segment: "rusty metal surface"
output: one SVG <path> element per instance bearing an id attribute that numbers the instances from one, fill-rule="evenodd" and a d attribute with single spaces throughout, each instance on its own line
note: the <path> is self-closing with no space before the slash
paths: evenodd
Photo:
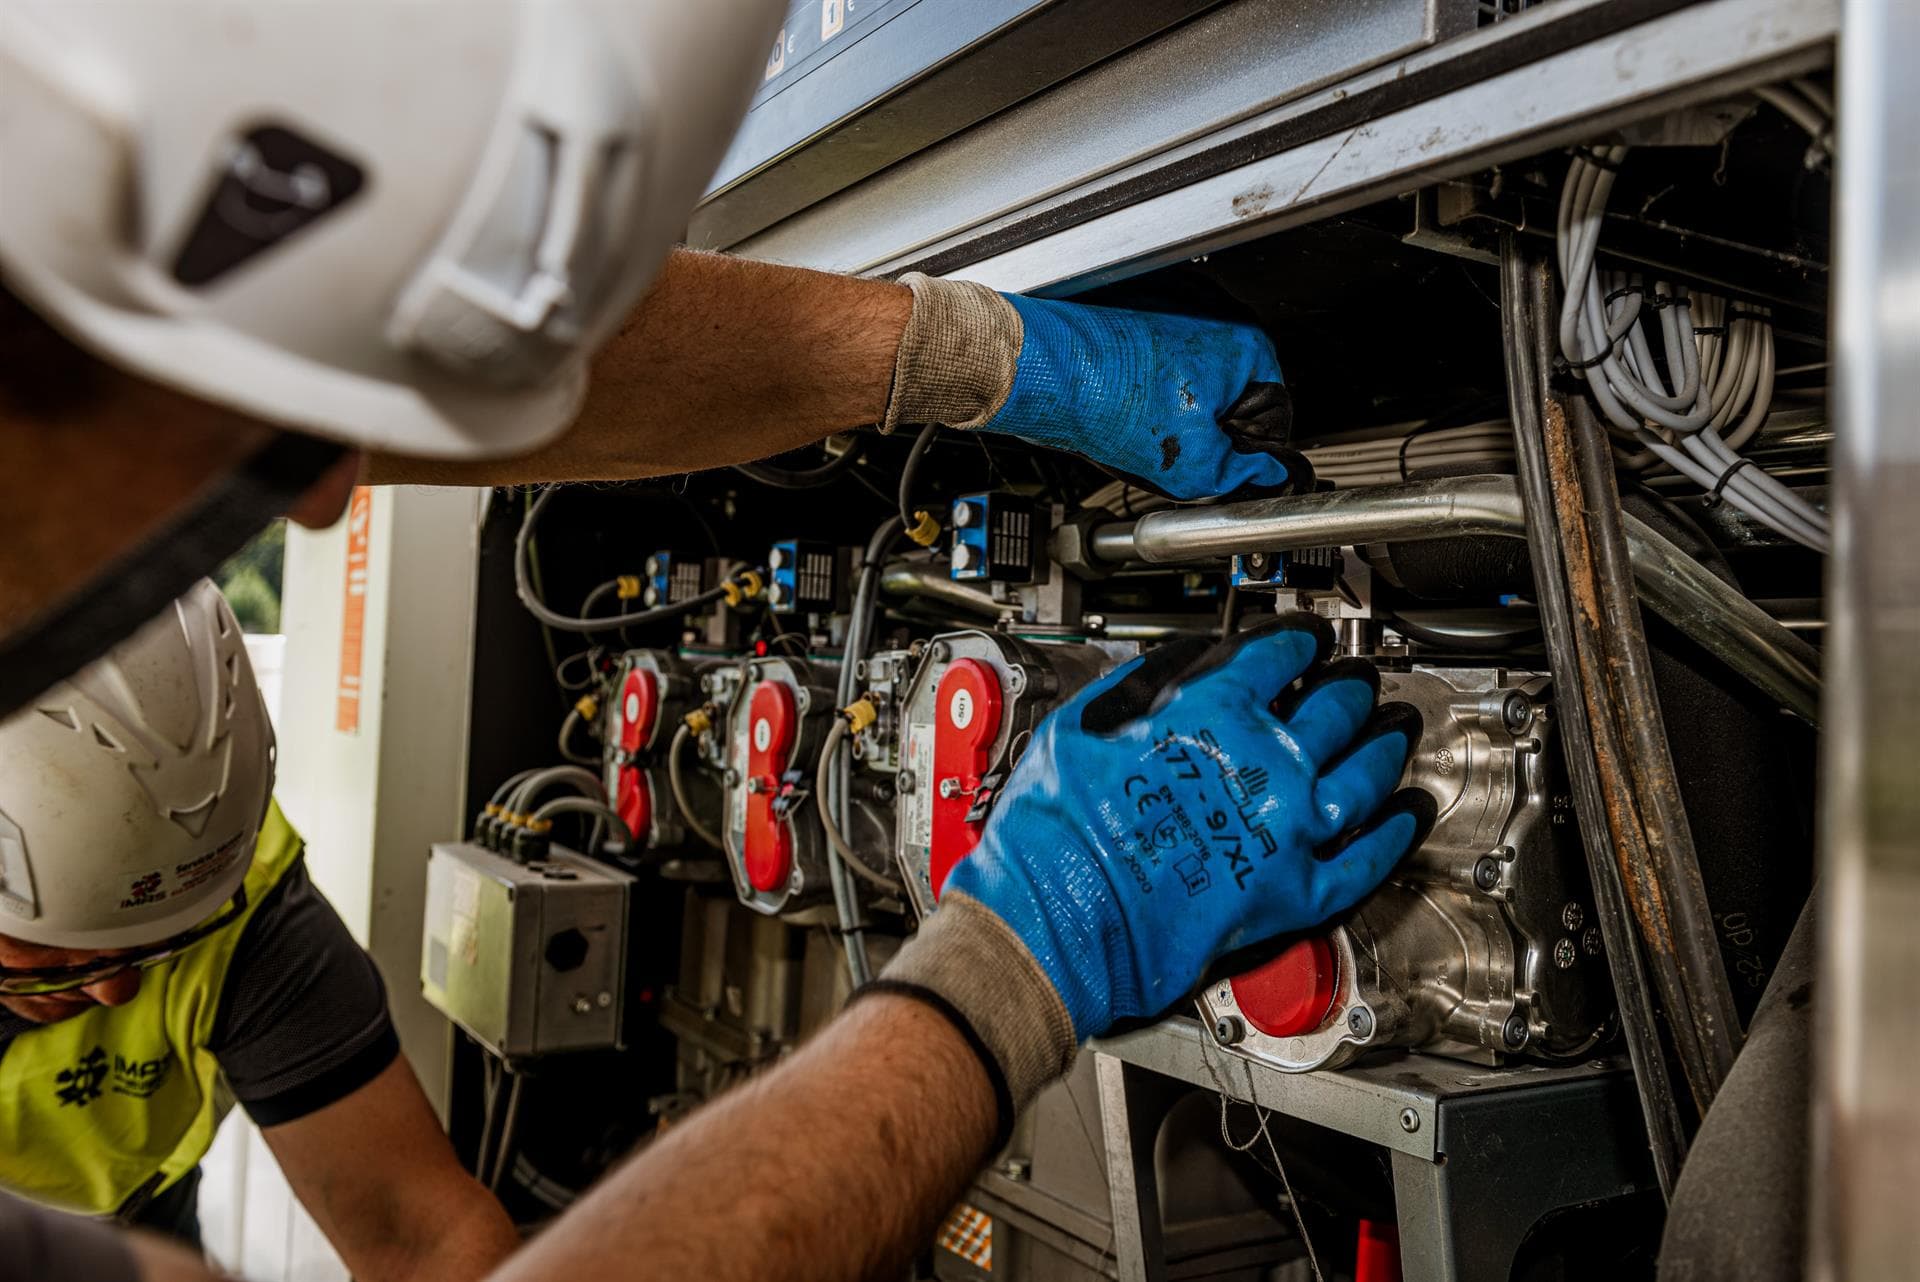
<path id="1" fill-rule="evenodd" d="M 1656 1176 L 1663 1193 L 1670 1194 L 1685 1156 L 1689 1136 L 1667 1067 L 1645 955 L 1633 926 L 1619 867 L 1614 860 L 1587 702 L 1567 692 L 1561 700 L 1562 742 L 1593 888 L 1596 920 L 1602 931 Z M 1526 525 L 1549 660 L 1565 686 L 1580 684 L 1572 605 L 1552 513 L 1554 506 L 1545 451 L 1543 370 L 1548 367 L 1537 337 L 1541 316 L 1548 315 L 1551 285 L 1541 261 L 1522 257 L 1511 234 L 1503 239 L 1501 284 L 1503 340 L 1522 496 L 1533 519 Z"/>

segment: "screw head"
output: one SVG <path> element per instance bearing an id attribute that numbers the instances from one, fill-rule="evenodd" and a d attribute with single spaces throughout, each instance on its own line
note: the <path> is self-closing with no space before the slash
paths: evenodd
<path id="1" fill-rule="evenodd" d="M 1528 1024 L 1525 1015 L 1515 1011 L 1506 1021 L 1502 1030 L 1503 1040 L 1509 1048 L 1517 1049 L 1525 1045 L 1529 1036 Z"/>
<path id="2" fill-rule="evenodd" d="M 1555 944 L 1553 954 L 1555 967 L 1563 970 L 1572 968 L 1578 960 L 1578 951 L 1572 937 L 1562 937 Z"/>
<path id="3" fill-rule="evenodd" d="M 1374 1016 L 1370 1009 L 1364 1006 L 1356 1006 L 1348 1014 L 1347 1021 L 1350 1032 L 1362 1041 L 1371 1038 L 1375 1025 Z"/>
<path id="4" fill-rule="evenodd" d="M 740 779 L 740 773 L 737 768 L 729 767 L 725 772 L 724 779 L 727 786 L 731 787 L 738 786 Z"/>
<path id="5" fill-rule="evenodd" d="M 612 1005 L 613 998 L 611 993 L 607 991 L 602 991 L 596 995 L 596 1004 L 603 1009 L 608 1008 Z"/>
<path id="6" fill-rule="evenodd" d="M 1564 928 L 1570 932 L 1578 932 L 1584 923 L 1584 908 L 1579 902 L 1570 901 L 1563 906 L 1561 920 Z"/>
<path id="7" fill-rule="evenodd" d="M 571 1006 L 572 1011 L 577 1015 L 587 1015 L 594 1009 L 592 1003 L 585 995 L 575 996 Z"/>
<path id="8" fill-rule="evenodd" d="M 935 641 L 930 648 L 929 652 L 932 659 L 937 662 L 947 661 L 951 654 L 951 647 L 946 641 Z"/>
<path id="9" fill-rule="evenodd" d="M 896 790 L 902 795 L 914 793 L 915 788 L 915 777 L 909 770 L 900 770 L 896 776 Z"/>
<path id="10" fill-rule="evenodd" d="M 1410 1106 L 1402 1109 L 1399 1115 L 1399 1122 L 1402 1130 L 1409 1134 L 1417 1132 L 1421 1124 L 1420 1114 Z"/>
<path id="11" fill-rule="evenodd" d="M 1245 1033 L 1244 1025 L 1238 1017 L 1230 1015 L 1223 1015 L 1215 1020 L 1212 1031 L 1216 1042 L 1223 1046 L 1232 1046 L 1243 1040 Z"/>
<path id="12" fill-rule="evenodd" d="M 1247 577 L 1256 580 L 1267 580 L 1273 576 L 1276 557 L 1270 552 L 1256 551 L 1245 554 L 1243 558 L 1243 570 Z"/>
<path id="13" fill-rule="evenodd" d="M 1478 858 L 1473 871 L 1473 879 L 1476 886 L 1483 891 L 1491 891 L 1498 886 L 1501 878 L 1501 865 L 1499 860 L 1489 855 Z"/>
<path id="14" fill-rule="evenodd" d="M 1518 691 L 1512 691 L 1506 697 L 1502 706 L 1503 722 L 1510 733 L 1518 734 L 1529 726 L 1533 719 L 1534 713 L 1532 704 L 1524 694 Z"/>

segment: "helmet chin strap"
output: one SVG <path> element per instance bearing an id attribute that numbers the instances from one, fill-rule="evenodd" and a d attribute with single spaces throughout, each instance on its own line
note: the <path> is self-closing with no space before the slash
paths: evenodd
<path id="1" fill-rule="evenodd" d="M 0 638 L 0 716 L 6 716 L 56 682 L 96 659 L 211 572 L 275 518 L 284 514 L 344 452 L 340 445 L 284 431 L 246 461 L 207 485 L 193 500 L 133 549 L 101 570 L 87 583 Z"/>

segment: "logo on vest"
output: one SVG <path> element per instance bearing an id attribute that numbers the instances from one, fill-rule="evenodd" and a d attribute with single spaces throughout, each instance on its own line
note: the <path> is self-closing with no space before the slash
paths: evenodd
<path id="1" fill-rule="evenodd" d="M 56 1094 L 62 1107 L 69 1105 L 84 1107 L 102 1095 L 105 1081 L 109 1073 L 109 1066 L 103 1049 L 96 1045 L 71 1068 L 61 1070 L 56 1076 Z"/>
<path id="2" fill-rule="evenodd" d="M 109 1091 L 113 1094 L 140 1100 L 150 1099 L 167 1082 L 173 1063 L 172 1051 L 148 1060 L 132 1060 L 118 1054 L 109 1057 L 103 1047 L 96 1045 L 71 1067 L 60 1071 L 55 1077 L 55 1092 L 61 1106 L 72 1105 L 83 1108 Z"/>

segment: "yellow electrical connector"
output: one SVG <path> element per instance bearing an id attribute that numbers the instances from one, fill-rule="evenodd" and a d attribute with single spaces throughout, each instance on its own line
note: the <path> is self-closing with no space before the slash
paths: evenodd
<path id="1" fill-rule="evenodd" d="M 616 595 L 619 600 L 632 600 L 641 596 L 643 588 L 641 577 L 634 575 L 622 575 L 616 577 Z"/>
<path id="2" fill-rule="evenodd" d="M 590 722 L 597 716 L 598 708 L 598 698 L 592 694 L 585 694 L 577 701 L 574 708 L 582 720 Z"/>
<path id="3" fill-rule="evenodd" d="M 841 709 L 839 714 L 846 720 L 850 733 L 857 734 L 875 723 L 878 717 L 877 707 L 868 699 L 861 698 Z"/>
<path id="4" fill-rule="evenodd" d="M 748 599 L 756 598 L 761 595 L 764 587 L 764 580 L 758 571 L 749 569 L 741 573 L 739 577 L 743 593 Z"/>
<path id="5" fill-rule="evenodd" d="M 553 824 L 552 820 L 527 816 L 525 826 L 530 833 L 543 834 L 551 830 Z"/>
<path id="6" fill-rule="evenodd" d="M 683 718 L 683 722 L 694 735 L 705 734 L 712 727 L 712 709 L 710 705 L 705 705 L 687 713 Z"/>
<path id="7" fill-rule="evenodd" d="M 940 522 L 928 510 L 921 509 L 914 512 L 915 525 L 906 531 L 907 536 L 920 547 L 931 547 L 937 540 L 941 532 Z"/>

